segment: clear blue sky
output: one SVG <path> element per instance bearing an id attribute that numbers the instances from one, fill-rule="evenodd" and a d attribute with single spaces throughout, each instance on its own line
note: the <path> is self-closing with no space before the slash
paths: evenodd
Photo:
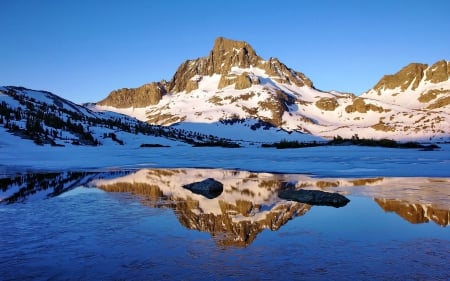
<path id="1" fill-rule="evenodd" d="M 410 62 L 420 62 L 430 64 L 442 59 L 450 60 L 450 1 L 446 0 L 375 0 L 371 1 L 355 0 L 303 0 L 257 0 L 253 1 L 225 0 L 184 1 L 164 0 L 0 0 L 0 85 L 18 85 L 36 89 L 48 90 L 79 103 L 102 100 L 112 90 L 125 87 L 137 87 L 143 84 L 164 79 L 169 80 L 183 61 L 208 55 L 215 38 L 219 36 L 246 41 L 252 45 L 258 54 L 264 58 L 277 57 L 289 67 L 306 74 L 319 89 L 345 91 L 359 94 L 369 89 L 385 74 L 394 73 Z"/>

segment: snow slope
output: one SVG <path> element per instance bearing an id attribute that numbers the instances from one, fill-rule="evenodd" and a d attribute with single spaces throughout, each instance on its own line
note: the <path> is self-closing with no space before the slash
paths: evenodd
<path id="1" fill-rule="evenodd" d="M 450 133 L 450 106 L 433 109 L 425 109 L 430 104 L 418 102 L 419 94 L 434 89 L 450 89 L 450 82 L 435 84 L 423 82 L 418 89 L 395 95 L 396 90 L 389 90 L 381 96 L 370 91 L 360 97 L 336 92 L 323 92 L 307 85 L 301 86 L 277 82 L 276 77 L 269 76 L 264 70 L 256 67 L 243 69 L 234 66 L 228 75 L 235 76 L 246 72 L 252 79 L 259 80 L 260 84 L 253 84 L 245 89 L 235 89 L 234 84 L 219 89 L 218 84 L 222 75 L 202 76 L 197 89 L 189 92 L 169 93 L 163 96 L 159 103 L 142 108 L 134 108 L 120 109 L 109 106 L 96 105 L 99 110 L 108 110 L 130 115 L 140 120 L 162 125 L 170 125 L 182 123 L 199 124 L 198 130 L 205 133 L 214 126 L 205 126 L 205 124 L 216 124 L 222 120 L 237 119 L 257 119 L 270 122 L 280 129 L 310 134 L 328 139 L 338 135 L 349 138 L 356 134 L 365 138 L 387 138 L 399 140 L 433 140 L 437 141 L 448 140 Z M 277 112 L 273 107 L 287 106 L 281 116 L 276 116 Z M 320 107 L 318 103 L 327 101 L 334 104 L 331 108 Z M 289 97 L 289 102 L 278 99 L 280 93 Z"/>

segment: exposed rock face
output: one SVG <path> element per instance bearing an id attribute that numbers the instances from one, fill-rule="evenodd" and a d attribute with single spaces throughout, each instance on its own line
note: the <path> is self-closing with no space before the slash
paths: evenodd
<path id="1" fill-rule="evenodd" d="M 244 89 L 250 87 L 251 84 L 258 84 L 259 80 L 243 75 L 237 76 L 229 75 L 232 67 L 246 68 L 257 67 L 263 69 L 276 80 L 283 83 L 292 84 L 299 86 L 305 86 L 313 87 L 312 81 L 302 73 L 292 70 L 275 58 L 272 58 L 266 61 L 259 57 L 251 46 L 247 42 L 230 40 L 219 36 L 215 41 L 214 46 L 208 57 L 199 58 L 195 60 L 188 60 L 180 66 L 170 83 L 169 91 L 175 93 L 185 91 L 189 92 L 188 81 L 196 75 L 210 76 L 214 74 L 218 74 L 222 75 L 218 88 L 220 89 L 235 83 L 240 84 L 235 86 L 236 89 Z M 250 79 L 250 82 L 245 80 Z"/>
<path id="2" fill-rule="evenodd" d="M 399 88 L 403 91 L 410 87 L 413 90 L 417 88 L 420 82 L 425 75 L 425 71 L 428 67 L 428 64 L 411 63 L 402 69 L 394 75 L 386 75 L 375 85 L 373 89 L 380 92 L 382 90 Z"/>
<path id="3" fill-rule="evenodd" d="M 437 100 L 433 103 L 428 106 L 427 109 L 431 109 L 431 110 L 445 107 L 446 106 L 450 105 L 450 95 L 447 94 L 447 96 L 445 96 Z"/>
<path id="4" fill-rule="evenodd" d="M 337 208 L 345 206 L 350 200 L 344 196 L 337 193 L 333 193 L 325 192 L 317 190 L 306 190 L 302 189 L 298 190 L 288 189 L 279 191 L 278 195 L 281 199 L 297 201 L 298 202 L 312 205 L 327 206 L 332 206 Z"/>
<path id="5" fill-rule="evenodd" d="M 261 117 L 262 121 L 269 123 L 276 127 L 282 126 L 283 121 L 282 117 L 285 112 L 288 111 L 290 105 L 292 105 L 295 103 L 295 99 L 291 96 L 281 91 L 277 91 L 276 94 L 268 99 L 258 102 L 260 109 L 264 110 L 268 110 L 272 113 L 270 118 L 265 117 Z"/>
<path id="6" fill-rule="evenodd" d="M 443 82 L 449 80 L 450 74 L 450 62 L 444 61 L 446 60 L 441 60 L 432 65 L 431 67 L 426 70 L 426 80 L 431 82 L 434 83 L 438 83 Z"/>
<path id="7" fill-rule="evenodd" d="M 97 104 L 107 106 L 112 106 L 117 108 L 142 107 L 158 104 L 161 99 L 163 95 L 167 93 L 165 80 L 160 82 L 155 82 L 148 84 L 142 86 L 137 88 L 125 88 L 113 91 L 108 95 L 109 96 Z"/>
<path id="8" fill-rule="evenodd" d="M 337 98 L 322 98 L 315 103 L 317 107 L 323 110 L 328 111 L 334 111 L 339 105 L 339 104 L 336 99 Z"/>
<path id="9" fill-rule="evenodd" d="M 194 60 L 189 60 L 185 62 L 179 67 L 169 85 L 169 91 L 175 93 L 184 91 L 188 92 L 192 90 L 191 88 L 187 87 L 190 80 L 197 75 L 210 76 L 214 74 L 218 74 L 223 75 L 219 87 L 220 88 L 230 85 L 236 82 L 236 77 L 228 77 L 228 74 L 233 66 L 243 68 L 247 68 L 251 66 L 257 66 L 262 60 L 247 42 L 230 40 L 220 37 L 215 40 L 214 46 L 208 57 L 199 58 Z"/>
<path id="10" fill-rule="evenodd" d="M 239 89 L 245 89 L 251 87 L 252 83 L 252 81 L 249 76 L 247 72 L 245 72 L 243 73 L 237 77 L 235 84 L 235 89 L 241 90 Z"/>
<path id="11" fill-rule="evenodd" d="M 364 99 L 360 98 L 355 98 L 352 105 L 347 106 L 345 109 L 347 113 L 357 112 L 361 113 L 365 113 L 370 110 L 373 111 L 382 113 L 384 110 L 383 108 L 372 104 L 366 104 Z"/>
<path id="12" fill-rule="evenodd" d="M 258 56 L 254 50 L 247 42 L 241 41 L 237 41 L 226 39 L 222 37 L 216 38 L 216 40 L 212 51 L 207 59 L 208 64 L 207 69 L 207 75 L 218 74 L 226 74 L 230 71 L 232 66 L 236 66 L 242 68 L 248 68 L 251 66 L 256 66 L 262 59 Z"/>
<path id="13" fill-rule="evenodd" d="M 313 87 L 312 81 L 308 78 L 301 72 L 297 72 L 289 68 L 284 64 L 280 62 L 277 58 L 270 58 L 268 62 L 258 65 L 265 70 L 267 74 L 274 77 L 275 80 L 282 83 L 293 84 L 300 87 L 304 86 Z"/>

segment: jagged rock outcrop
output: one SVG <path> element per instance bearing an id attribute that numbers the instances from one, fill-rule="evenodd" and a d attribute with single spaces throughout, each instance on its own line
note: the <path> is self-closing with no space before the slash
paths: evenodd
<path id="1" fill-rule="evenodd" d="M 284 92 L 279 90 L 273 95 L 269 98 L 258 102 L 259 109 L 265 111 L 270 111 L 270 117 L 260 117 L 261 120 L 270 124 L 276 127 L 280 127 L 283 123 L 283 117 L 284 113 L 288 111 L 290 106 L 292 106 L 295 102 L 294 98 L 288 94 Z"/>
<path id="2" fill-rule="evenodd" d="M 248 68 L 251 66 L 257 66 L 262 59 L 258 56 L 254 50 L 247 42 L 230 40 L 222 37 L 220 37 L 215 40 L 214 46 L 207 60 L 207 75 L 218 74 L 227 74 L 231 69 L 231 67 L 236 66 L 242 68 Z"/>
<path id="3" fill-rule="evenodd" d="M 426 70 L 426 80 L 431 82 L 432 83 L 438 83 L 443 82 L 449 80 L 450 74 L 450 62 L 443 60 L 437 62 L 430 67 Z"/>
<path id="4" fill-rule="evenodd" d="M 220 74 L 221 78 L 218 88 L 220 89 L 236 83 L 235 89 L 245 89 L 259 82 L 258 78 L 243 74 L 237 76 L 230 73 L 233 66 L 243 69 L 254 67 L 258 67 L 264 70 L 277 81 L 284 83 L 312 87 L 312 82 L 302 73 L 292 70 L 275 58 L 270 58 L 269 61 L 264 61 L 247 42 L 241 41 L 237 41 L 220 37 L 215 40 L 213 48 L 208 56 L 186 61 L 179 66 L 172 79 L 163 87 L 156 85 L 163 90 L 159 92 L 152 88 L 153 83 L 134 89 L 125 89 L 113 91 L 108 98 L 98 104 L 103 105 L 109 105 L 121 108 L 128 107 L 132 105 L 139 107 L 156 104 L 159 100 L 166 92 L 177 93 L 185 91 L 189 93 L 197 88 L 202 76 L 210 76 L 214 74 Z M 152 100 L 145 102 L 144 93 Z"/>
<path id="5" fill-rule="evenodd" d="M 168 88 L 170 92 L 176 93 L 184 91 L 189 92 L 194 88 L 188 87 L 188 86 L 193 77 L 198 75 L 203 76 L 210 76 L 214 74 L 218 74 L 222 75 L 222 79 L 219 85 L 219 89 L 235 83 L 238 77 L 228 77 L 229 72 L 233 66 L 244 68 L 248 68 L 251 66 L 257 66 L 262 60 L 247 42 L 230 40 L 219 36 L 215 41 L 213 48 L 208 57 L 204 57 L 193 60 L 188 60 L 180 66 L 171 80 Z"/>
<path id="6" fill-rule="evenodd" d="M 275 81 L 288 84 L 293 84 L 300 87 L 304 86 L 313 87 L 312 81 L 301 72 L 297 72 L 289 68 L 284 64 L 280 62 L 277 58 L 271 58 L 266 62 L 258 65 L 265 70 L 267 74 L 273 77 Z"/>
<path id="7" fill-rule="evenodd" d="M 237 77 L 235 84 L 235 89 L 241 90 L 239 89 L 245 89 L 251 87 L 252 83 L 251 79 L 249 77 L 247 72 L 245 72 L 243 73 Z"/>
<path id="8" fill-rule="evenodd" d="M 425 74 L 425 70 L 428 68 L 428 64 L 412 63 L 405 67 L 395 74 L 391 75 L 386 75 L 372 88 L 380 93 L 384 90 L 400 88 L 401 92 L 411 87 L 412 90 L 415 90 L 418 86 Z"/>
<path id="9" fill-rule="evenodd" d="M 346 112 L 349 113 L 357 112 L 361 113 L 365 113 L 369 111 L 373 111 L 381 113 L 385 110 L 382 107 L 374 105 L 375 104 L 366 104 L 364 99 L 360 98 L 355 98 L 352 105 L 348 105 L 345 109 Z"/>
<path id="10" fill-rule="evenodd" d="M 443 60 L 441 60 L 429 67 L 427 64 L 417 63 L 412 63 L 406 66 L 396 73 L 392 75 L 386 75 L 372 88 L 380 94 L 384 90 L 394 89 L 399 88 L 400 91 L 404 91 L 409 88 L 412 90 L 416 90 L 422 81 L 425 81 L 436 84 L 449 80 L 450 74 L 450 62 Z"/>
<path id="11" fill-rule="evenodd" d="M 322 98 L 317 101 L 316 101 L 315 105 L 320 109 L 327 111 L 334 111 L 339 105 L 338 100 L 337 102 L 336 98 Z"/>
<path id="12" fill-rule="evenodd" d="M 145 107 L 149 105 L 153 105 L 158 104 L 161 99 L 163 95 L 167 93 L 167 89 L 166 88 L 167 84 L 164 80 L 160 82 L 155 82 L 148 84 L 142 86 L 137 88 L 125 88 L 113 91 L 108 95 L 108 97 L 98 103 L 99 105 L 116 107 L 117 108 L 141 107 Z"/>

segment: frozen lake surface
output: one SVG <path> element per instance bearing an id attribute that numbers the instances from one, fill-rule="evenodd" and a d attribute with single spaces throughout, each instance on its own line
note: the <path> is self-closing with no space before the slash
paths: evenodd
<path id="1" fill-rule="evenodd" d="M 424 176 L 433 177 L 450 176 L 450 144 L 440 144 L 442 150 L 436 151 L 420 151 L 416 149 L 390 149 L 375 147 L 345 146 L 335 146 L 280 150 L 255 146 L 235 149 L 202 147 L 196 148 L 184 145 L 165 148 L 144 148 L 129 146 L 112 146 L 86 147 L 70 146 L 58 148 L 47 146 L 36 146 L 22 140 L 16 146 L 12 144 L 3 146 L 0 139 L 0 174 L 12 174 L 26 170 L 67 170 L 152 167 L 167 168 L 217 168 L 265 172 L 311 174 L 319 176 L 349 177 L 370 176 L 388 176 L 417 177 Z"/>
<path id="2" fill-rule="evenodd" d="M 2 280 L 226 280 L 325 280 L 353 280 L 357 279 L 386 280 L 449 280 L 450 272 L 447 265 L 450 261 L 450 176 L 443 174 L 436 176 L 373 176 L 370 172 L 365 176 L 359 176 L 363 171 L 383 171 L 380 165 L 370 168 L 368 164 L 361 168 L 355 163 L 335 163 L 336 168 L 325 174 L 317 174 L 319 165 L 310 167 L 297 160 L 300 167 L 316 174 L 258 172 L 241 170 L 186 168 L 120 168 L 47 171 L 38 173 L 6 173 L 2 176 L 0 197 L 3 202 L 0 206 L 0 275 Z M 287 183 L 298 188 L 342 193 L 352 201 L 342 208 L 315 206 L 279 199 L 276 193 Z M 223 192 L 215 198 L 206 198 L 181 186 L 211 177 L 223 183 Z M 426 167 L 431 167 L 431 162 L 444 166 L 445 157 L 439 156 L 427 161 Z M 398 160 L 386 164 L 407 169 L 408 165 Z M 328 157 L 344 161 L 345 155 Z M 332 160 L 322 158 L 315 162 L 328 163 Z M 199 149 L 200 159 L 207 150 Z M 265 159 L 266 164 L 279 159 Z M 393 160 L 399 157 L 394 149 Z M 344 172 L 345 167 L 354 170 Z"/>

